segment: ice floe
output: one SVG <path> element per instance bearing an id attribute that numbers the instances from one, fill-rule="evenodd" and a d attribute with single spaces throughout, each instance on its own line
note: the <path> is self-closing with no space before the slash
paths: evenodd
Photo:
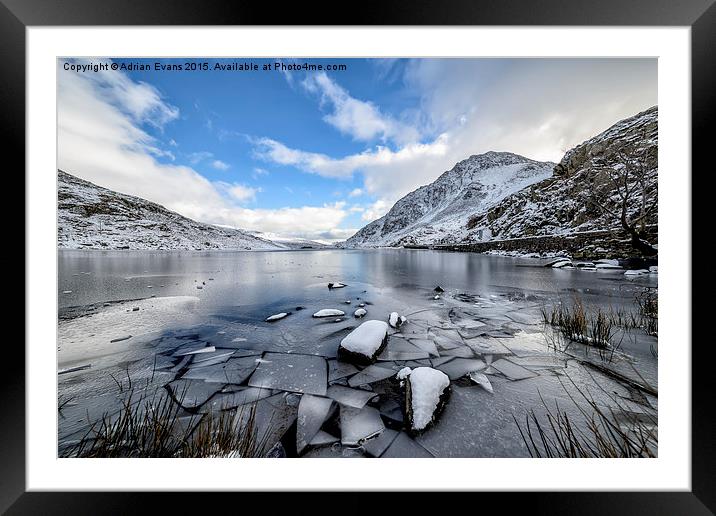
<path id="1" fill-rule="evenodd" d="M 284 318 L 288 316 L 290 314 L 286 312 L 283 312 L 270 316 L 265 319 L 266 322 L 271 322 L 279 320 Z"/>
<path id="2" fill-rule="evenodd" d="M 493 388 L 489 379 L 485 374 L 475 371 L 470 373 L 469 374 L 469 378 L 475 383 L 479 385 L 489 393 L 494 393 Z"/>
<path id="3" fill-rule="evenodd" d="M 298 409 L 296 440 L 297 451 L 300 454 L 313 440 L 323 424 L 329 416 L 334 405 L 333 400 L 308 394 L 304 394 L 301 398 Z"/>
<path id="4" fill-rule="evenodd" d="M 353 446 L 361 444 L 365 440 L 377 435 L 384 431 L 385 427 L 378 410 L 370 406 L 366 406 L 360 409 L 346 406 L 341 406 L 340 413 L 341 437 L 341 443 L 344 445 Z"/>
<path id="5" fill-rule="evenodd" d="M 319 356 L 295 354 L 271 353 L 266 352 L 264 356 L 264 360 L 259 364 L 256 370 L 249 379 L 249 386 L 312 394 L 322 396 L 326 395 L 327 381 L 327 368 L 325 359 Z"/>
<path id="6" fill-rule="evenodd" d="M 327 390 L 326 395 L 343 406 L 347 406 L 355 408 L 363 408 L 369 401 L 377 396 L 377 393 L 359 389 L 355 389 L 339 385 L 332 385 Z"/>
<path id="7" fill-rule="evenodd" d="M 455 380 L 475 371 L 479 371 L 485 369 L 486 365 L 484 361 L 480 359 L 455 358 L 455 359 L 439 366 L 437 368 L 448 376 L 451 380 Z"/>

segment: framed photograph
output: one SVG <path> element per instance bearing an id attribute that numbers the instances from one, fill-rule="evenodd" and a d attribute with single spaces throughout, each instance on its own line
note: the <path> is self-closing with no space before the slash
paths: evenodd
<path id="1" fill-rule="evenodd" d="M 708 345 L 692 346 L 692 270 L 692 168 L 706 166 L 716 9 L 710 0 L 660 5 L 644 2 L 544 2 L 537 11 L 527 2 L 381 3 L 374 11 L 339 20 L 330 10 L 290 8 L 279 14 L 252 3 L 205 5 L 195 2 L 57 2 L 2 0 L 0 24 L 7 154 L 25 156 L 25 348 L 8 343 L 3 431 L 1 508 L 11 514 L 122 511 L 135 504 L 139 491 L 413 491 L 524 492 L 525 502 L 545 513 L 711 514 L 715 506 Z"/>

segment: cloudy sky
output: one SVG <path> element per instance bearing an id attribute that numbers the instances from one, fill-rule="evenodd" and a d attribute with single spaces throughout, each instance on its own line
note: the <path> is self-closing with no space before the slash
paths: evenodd
<path id="1" fill-rule="evenodd" d="M 108 70 L 95 73 L 64 70 L 64 61 L 58 62 L 58 168 L 102 186 L 154 201 L 197 221 L 323 241 L 342 240 L 384 213 L 403 195 L 431 181 L 466 157 L 491 150 L 514 152 L 536 160 L 559 161 L 566 150 L 609 127 L 614 122 L 657 104 L 657 65 L 654 59 L 335 59 L 327 60 L 293 60 L 298 63 L 346 64 L 346 71 L 216 71 Z M 113 60 L 89 59 L 73 63 L 183 64 L 185 60 Z M 209 68 L 236 60 L 195 60 L 208 63 Z M 277 60 L 253 60 L 260 68 Z"/>

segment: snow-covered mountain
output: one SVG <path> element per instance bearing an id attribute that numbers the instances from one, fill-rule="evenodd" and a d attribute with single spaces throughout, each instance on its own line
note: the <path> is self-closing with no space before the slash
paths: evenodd
<path id="1" fill-rule="evenodd" d="M 568 151 L 559 164 L 537 162 L 511 153 L 492 152 L 470 157 L 443 174 L 432 184 L 424 186 L 400 199 L 386 215 L 364 227 L 344 243 L 344 247 L 362 247 L 472 243 L 534 236 L 561 235 L 577 232 L 620 228 L 618 194 L 609 176 L 608 169 L 618 170 L 626 160 L 637 161 L 646 169 L 645 182 L 654 191 L 657 183 L 658 107 L 653 107 L 643 112 L 618 122 L 605 131 Z M 613 207 L 613 213 L 606 213 L 589 200 L 595 193 Z M 635 196 L 629 207 L 630 214 L 639 209 L 640 198 Z M 646 220 L 647 226 L 655 227 L 658 218 L 655 213 Z"/>
<path id="2" fill-rule="evenodd" d="M 132 249 L 171 250 L 209 250 L 213 249 L 230 250 L 284 249 L 290 247 L 255 236 L 246 231 L 199 223 L 146 200 L 112 191 L 58 170 L 58 248 L 73 249 Z"/>
<path id="3" fill-rule="evenodd" d="M 275 243 L 291 249 L 318 249 L 331 247 L 331 245 L 309 239 L 294 237 L 286 237 L 275 233 L 269 232 L 249 231 L 249 233 L 260 238 L 271 241 Z"/>
<path id="4" fill-rule="evenodd" d="M 644 171 L 644 185 L 655 194 L 658 180 L 658 107 L 653 107 L 636 115 L 618 122 L 603 132 L 568 151 L 556 167 L 552 176 L 507 197 L 487 210 L 475 213 L 468 222 L 469 232 L 459 239 L 464 242 L 474 242 L 484 240 L 487 233 L 493 239 L 506 239 L 545 235 L 560 235 L 577 232 L 620 228 L 620 198 L 609 173 L 621 170 L 627 162 L 637 162 Z M 632 214 L 641 208 L 641 196 L 635 194 L 630 201 L 628 213 Z M 607 214 L 593 202 L 595 194 L 611 206 Z M 657 225 L 657 213 L 653 212 L 645 222 L 647 226 Z M 641 185 L 629 184 L 633 192 L 640 189 Z M 629 181 L 636 183 L 636 178 Z"/>
<path id="5" fill-rule="evenodd" d="M 484 212 L 506 197 L 546 178 L 551 176 L 555 164 L 550 162 L 539 162 L 509 152 L 488 152 L 480 155 L 474 155 L 456 164 L 453 169 L 442 174 L 437 180 L 410 193 L 398 201 L 387 214 L 364 227 L 344 243 L 345 247 L 362 247 L 393 246 L 436 243 L 463 237 L 467 232 L 467 221 L 476 214 Z"/>

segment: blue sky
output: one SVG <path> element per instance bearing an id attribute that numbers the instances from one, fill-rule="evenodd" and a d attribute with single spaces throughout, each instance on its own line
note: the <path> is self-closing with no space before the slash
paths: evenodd
<path id="1" fill-rule="evenodd" d="M 490 150 L 513 151 L 534 159 L 558 161 L 566 150 L 622 119 L 657 103 L 656 60 L 642 59 L 432 59 L 372 59 L 288 60 L 284 63 L 346 64 L 343 71 L 213 71 L 215 63 L 252 63 L 273 65 L 277 59 L 190 60 L 195 63 L 208 63 L 210 71 L 155 71 L 155 63 L 185 65 L 186 60 L 128 59 L 99 59 L 67 60 L 67 64 L 147 64 L 152 70 L 71 71 L 62 60 L 58 65 L 58 162 L 62 169 L 106 187 L 152 200 L 197 220 L 287 236 L 339 241 L 386 212 L 399 197 L 432 181 L 462 158 Z"/>

